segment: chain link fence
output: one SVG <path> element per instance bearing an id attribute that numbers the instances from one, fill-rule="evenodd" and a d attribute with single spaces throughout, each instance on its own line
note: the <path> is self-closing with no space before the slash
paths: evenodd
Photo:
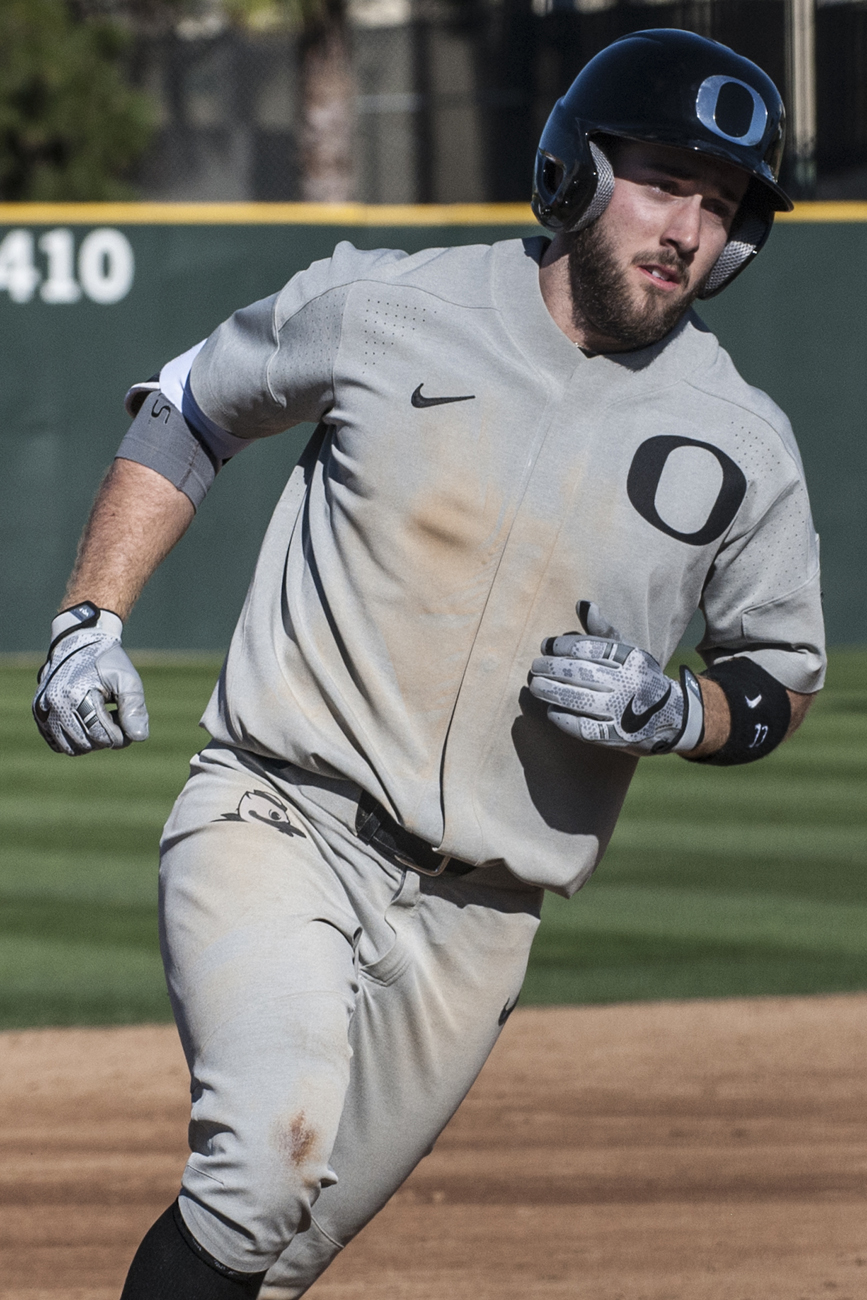
<path id="1" fill-rule="evenodd" d="M 465 4 L 418 0 L 355 0 L 350 7 L 354 86 L 354 196 L 368 203 L 519 201 L 527 199 L 536 141 L 550 107 L 590 57 L 617 37 L 649 26 L 682 27 L 725 42 L 763 66 L 786 93 L 786 0 L 690 0 L 681 4 L 647 0 L 466 0 Z M 158 130 L 135 178 L 141 198 L 179 201 L 294 200 L 301 197 L 299 41 L 291 31 L 247 32 L 227 26 L 187 23 L 156 36 L 138 35 L 133 76 L 159 106 Z M 817 0 L 816 49 L 818 121 L 816 198 L 867 198 L 867 0 Z"/>

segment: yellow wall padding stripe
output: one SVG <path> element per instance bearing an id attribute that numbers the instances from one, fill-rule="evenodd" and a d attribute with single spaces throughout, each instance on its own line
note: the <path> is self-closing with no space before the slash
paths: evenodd
<path id="1" fill-rule="evenodd" d="M 793 213 L 776 213 L 776 220 L 786 222 L 867 222 L 867 202 L 855 201 L 828 201 L 824 202 L 804 202 L 796 204 Z"/>
<path id="2" fill-rule="evenodd" d="M 0 205 L 0 225 L 66 224 L 109 225 L 286 224 L 376 227 L 387 226 L 494 225 L 536 224 L 528 204 L 471 204 L 401 205 L 276 203 L 23 203 Z"/>
<path id="3" fill-rule="evenodd" d="M 0 205 L 0 226 L 35 225 L 327 225 L 352 227 L 537 225 L 528 204 L 457 204 L 399 205 L 279 203 L 24 203 Z M 867 222 L 867 202 L 839 201 L 796 204 L 794 212 L 776 214 L 780 222 Z"/>

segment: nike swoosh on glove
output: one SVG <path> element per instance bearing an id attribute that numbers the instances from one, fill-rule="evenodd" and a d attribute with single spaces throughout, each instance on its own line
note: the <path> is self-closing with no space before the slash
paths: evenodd
<path id="1" fill-rule="evenodd" d="M 57 752 L 74 756 L 105 748 L 117 749 L 148 738 L 148 719 L 141 678 L 121 646 L 122 622 L 113 612 L 93 610 L 99 616 L 92 626 L 83 627 L 79 624 L 55 634 L 55 626 L 68 617 L 68 612 L 59 615 L 52 626 L 53 637 L 47 661 L 38 674 L 38 688 L 32 707 L 37 726 L 50 747 Z M 108 702 L 116 702 L 116 712 L 109 712 Z"/>
<path id="2" fill-rule="evenodd" d="M 654 656 L 624 640 L 592 602 L 580 601 L 575 609 L 587 634 L 571 633 L 548 639 L 542 644 L 542 656 L 532 661 L 530 692 L 547 705 L 548 718 L 563 731 L 581 740 L 639 756 L 693 750 L 703 737 L 703 707 L 699 682 L 689 669 L 681 666 L 679 683 L 666 676 Z"/>

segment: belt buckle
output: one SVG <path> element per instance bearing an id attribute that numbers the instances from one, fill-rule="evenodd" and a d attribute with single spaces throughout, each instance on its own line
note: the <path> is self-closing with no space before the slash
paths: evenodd
<path id="1" fill-rule="evenodd" d="M 430 869 L 423 867 L 408 857 L 396 851 L 392 851 L 392 855 L 396 862 L 425 876 L 430 877 L 437 877 L 443 874 L 452 859 L 452 855 L 443 855 L 441 861 L 435 869 Z"/>

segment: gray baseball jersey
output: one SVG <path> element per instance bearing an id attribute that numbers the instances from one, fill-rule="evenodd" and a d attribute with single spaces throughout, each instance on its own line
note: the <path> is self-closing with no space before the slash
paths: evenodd
<path id="1" fill-rule="evenodd" d="M 593 600 L 628 639 L 666 663 L 699 605 L 706 619 L 705 661 L 747 654 L 792 691 L 819 690 L 824 670 L 817 547 L 799 456 L 786 418 L 768 397 L 745 383 L 714 336 L 691 314 L 659 344 L 633 353 L 588 357 L 559 330 L 543 304 L 538 273 L 544 238 L 419 253 L 361 252 L 344 243 L 273 296 L 236 313 L 197 351 L 179 403 L 220 455 L 306 420 L 324 422 L 326 432 L 301 510 L 290 492 L 276 508 L 220 681 L 203 720 L 216 740 L 326 776 L 347 778 L 376 797 L 402 824 L 445 852 L 473 864 L 504 863 L 518 878 L 569 895 L 588 878 L 610 837 L 637 760 L 577 741 L 554 728 L 526 689 L 527 672 L 542 639 L 574 628 L 576 600 Z M 119 454 L 162 468 L 135 428 Z"/>

